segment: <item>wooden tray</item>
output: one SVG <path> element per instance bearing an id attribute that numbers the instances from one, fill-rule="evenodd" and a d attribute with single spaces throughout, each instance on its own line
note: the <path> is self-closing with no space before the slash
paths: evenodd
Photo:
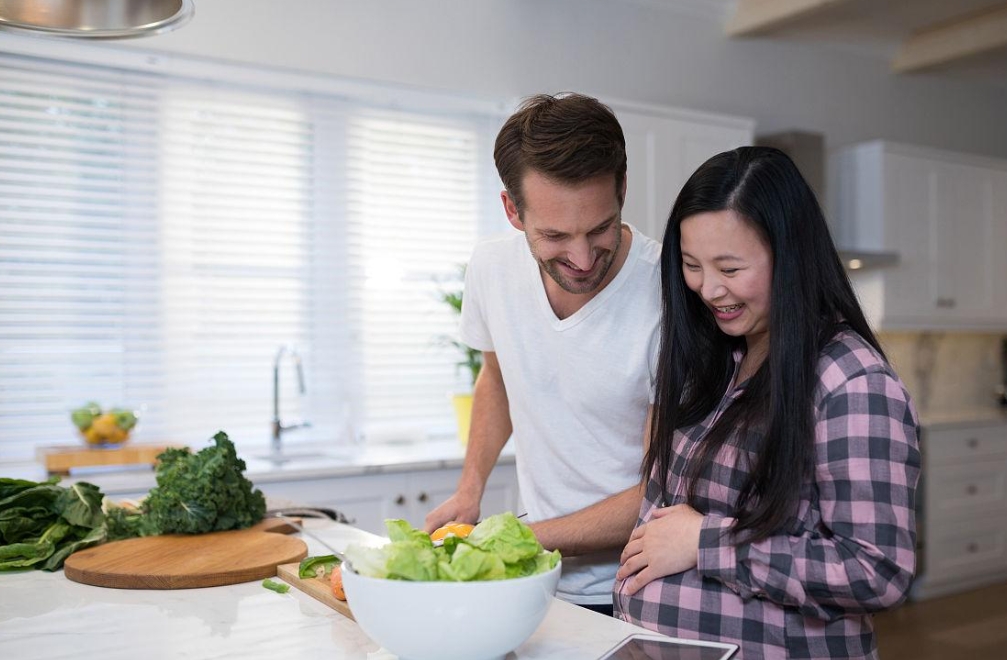
<path id="1" fill-rule="evenodd" d="M 132 444 L 126 444 L 122 446 L 106 448 L 92 448 L 79 445 L 40 447 L 35 454 L 47 471 L 53 474 L 67 474 L 74 468 L 119 465 L 134 465 L 145 464 L 153 466 L 156 462 L 156 458 L 170 445 Z"/>
<path id="2" fill-rule="evenodd" d="M 275 576 L 277 565 L 298 561 L 308 555 L 304 540 L 284 535 L 296 530 L 279 519 L 266 519 L 250 529 L 190 535 L 164 535 L 115 541 L 79 551 L 69 556 L 64 565 L 65 576 L 70 580 L 96 586 L 131 589 L 175 589 L 219 586 L 262 579 Z"/>
<path id="3" fill-rule="evenodd" d="M 277 576 L 298 589 L 304 592 L 350 619 L 355 620 L 347 602 L 336 599 L 333 593 L 329 580 L 322 578 L 313 578 L 303 579 L 298 577 L 299 563 L 279 564 L 276 572 Z"/>

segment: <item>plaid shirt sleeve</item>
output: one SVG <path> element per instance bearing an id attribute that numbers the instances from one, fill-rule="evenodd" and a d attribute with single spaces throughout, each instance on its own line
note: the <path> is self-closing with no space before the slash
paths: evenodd
<path id="1" fill-rule="evenodd" d="M 758 542 L 735 544 L 730 528 L 734 518 L 707 514 L 701 532 L 698 567 L 701 576 L 718 580 L 745 600 L 760 598 L 798 609 L 805 616 L 825 621 L 881 610 L 898 604 L 906 597 L 915 569 L 915 528 L 914 507 L 921 462 L 918 441 L 918 423 L 907 393 L 895 374 L 869 348 L 852 348 L 849 353 L 820 367 L 823 394 L 817 399 L 815 438 L 816 458 L 813 493 L 817 493 L 817 502 L 802 502 L 802 511 L 812 510 L 816 518 L 801 533 L 776 535 Z"/>

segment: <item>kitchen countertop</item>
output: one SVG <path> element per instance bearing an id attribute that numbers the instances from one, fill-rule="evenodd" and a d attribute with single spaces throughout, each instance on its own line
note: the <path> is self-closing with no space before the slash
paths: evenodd
<path id="1" fill-rule="evenodd" d="M 295 588 L 283 595 L 264 589 L 259 581 L 220 587 L 178 590 L 122 590 L 84 585 L 66 579 L 62 572 L 27 571 L 0 575 L 0 657 L 42 660 L 97 657 L 107 660 L 144 658 L 323 658 L 327 660 L 391 660 L 395 657 L 371 641 L 355 623 Z M 507 660 L 587 660 L 598 657 L 628 635 L 646 630 L 555 599 L 546 618 L 530 639 L 508 656 Z M 386 540 L 346 525 L 320 520 L 305 520 L 312 531 L 340 550 L 351 542 L 380 545 Z M 325 554 L 325 550 L 311 538 L 305 538 L 310 554 Z"/>
<path id="2" fill-rule="evenodd" d="M 264 449 L 239 449 L 239 455 L 246 463 L 245 475 L 256 485 L 279 482 L 435 469 L 460 468 L 464 462 L 465 448 L 455 439 L 408 443 L 395 443 L 366 445 L 333 449 L 311 444 L 290 444 L 285 457 L 291 460 L 278 463 L 261 457 L 269 452 Z M 76 471 L 63 479 L 65 484 L 81 481 L 87 481 L 98 485 L 106 495 L 136 494 L 146 492 L 156 485 L 153 469 L 147 466 L 136 468 L 99 468 Z M 0 464 L 0 476 L 28 479 L 39 481 L 48 477 L 39 463 L 22 464 Z M 514 463 L 513 445 L 509 443 L 502 452 L 498 464 Z"/>

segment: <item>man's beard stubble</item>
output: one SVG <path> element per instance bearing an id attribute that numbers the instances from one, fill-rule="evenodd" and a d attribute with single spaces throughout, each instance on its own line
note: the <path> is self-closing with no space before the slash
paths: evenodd
<path id="1" fill-rule="evenodd" d="M 565 291 L 572 294 L 585 294 L 595 291 L 605 279 L 612 266 L 621 246 L 623 235 L 622 224 L 619 223 L 617 238 L 614 248 L 610 250 L 606 249 L 595 258 L 600 262 L 600 268 L 588 281 L 572 280 L 564 275 L 555 263 L 559 259 L 541 260 L 532 249 L 533 255 L 540 266 L 553 280 L 560 287 Z"/>

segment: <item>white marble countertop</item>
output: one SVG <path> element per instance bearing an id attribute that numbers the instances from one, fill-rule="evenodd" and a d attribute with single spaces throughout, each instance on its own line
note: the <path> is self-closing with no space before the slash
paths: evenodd
<path id="1" fill-rule="evenodd" d="M 44 660 L 91 658 L 115 660 L 191 658 L 195 659 L 240 658 L 355 660 L 389 660 L 396 658 L 370 640 L 354 622 L 293 587 L 286 595 L 264 589 L 259 581 L 212 588 L 176 590 L 126 590 L 90 586 L 67 580 L 62 572 L 27 571 L 0 575 L 0 658 Z M 628 635 L 646 630 L 555 599 L 542 625 L 524 644 L 507 656 L 507 660 L 588 660 L 598 657 Z M 381 543 L 385 540 L 348 526 L 321 520 L 308 520 L 305 525 L 336 548 L 343 548 L 350 542 Z M 305 538 L 311 554 L 324 554 L 325 550 L 310 538 Z"/>

